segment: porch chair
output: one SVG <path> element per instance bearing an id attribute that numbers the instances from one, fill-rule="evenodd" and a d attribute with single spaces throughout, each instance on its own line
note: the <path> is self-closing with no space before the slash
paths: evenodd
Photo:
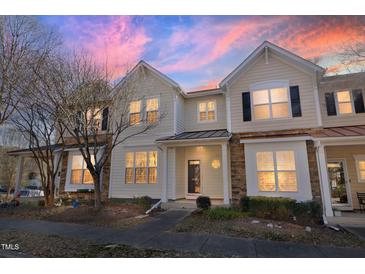
<path id="1" fill-rule="evenodd" d="M 357 192 L 357 196 L 359 203 L 360 211 L 361 213 L 365 212 L 365 193 L 361 193 Z"/>

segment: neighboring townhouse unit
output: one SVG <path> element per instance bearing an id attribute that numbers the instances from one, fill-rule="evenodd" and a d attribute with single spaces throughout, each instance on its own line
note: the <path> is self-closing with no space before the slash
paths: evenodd
<path id="1" fill-rule="evenodd" d="M 350 210 L 359 208 L 356 192 L 365 192 L 365 73 L 325 77 L 323 68 L 269 42 L 265 41 L 214 89 L 185 93 L 177 83 L 145 62 L 139 62 L 128 75 L 141 79 L 135 82 L 135 92 L 129 106 L 129 121 L 132 125 L 125 136 L 142 126 L 141 117 L 147 117 L 147 122 L 163 117 L 156 127 L 123 142 L 113 149 L 110 162 L 105 171 L 104 194 L 111 198 L 130 198 L 147 195 L 162 202 L 175 201 L 193 202 L 198 195 L 207 195 L 217 204 L 235 203 L 243 196 L 289 197 L 299 201 L 316 200 L 322 203 L 325 215 L 333 216 L 333 209 Z M 71 178 L 74 163 L 80 155 L 70 147 L 68 155 L 64 158 L 60 181 L 60 191 L 75 192 L 81 188 L 93 188 L 88 182 L 74 183 Z M 116 97 L 124 89 L 119 84 L 112 93 Z"/>

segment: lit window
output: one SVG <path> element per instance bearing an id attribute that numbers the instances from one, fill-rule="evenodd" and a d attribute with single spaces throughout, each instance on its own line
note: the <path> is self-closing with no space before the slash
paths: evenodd
<path id="1" fill-rule="evenodd" d="M 126 166 L 125 171 L 125 182 L 128 184 L 133 183 L 133 176 L 134 158 L 134 153 L 132 152 L 128 152 L 127 154 L 126 152 L 125 163 L 126 161 L 125 166 Z"/>
<path id="2" fill-rule="evenodd" d="M 125 155 L 125 183 L 128 184 L 134 183 L 139 184 L 144 184 L 146 183 L 153 184 L 157 183 L 157 166 L 158 160 L 157 151 L 142 151 L 138 152 L 127 152 Z"/>
<path id="3" fill-rule="evenodd" d="M 277 118 L 284 118 L 289 117 L 289 107 L 288 88 L 272 88 L 274 89 L 257 90 L 252 92 L 253 104 L 253 109 L 254 119 L 259 120 Z"/>
<path id="4" fill-rule="evenodd" d="M 352 107 L 351 96 L 349 91 L 340 91 L 336 93 L 338 106 L 338 110 L 340 114 L 350 114 L 353 112 Z"/>
<path id="5" fill-rule="evenodd" d="M 148 183 L 153 183 L 153 184 L 157 182 L 157 151 L 152 151 L 148 153 L 149 157 L 148 172 Z"/>
<path id="6" fill-rule="evenodd" d="M 130 114 L 129 119 L 130 125 L 136 125 L 140 123 L 141 119 L 141 102 L 140 100 L 138 101 L 132 101 L 130 104 Z"/>
<path id="7" fill-rule="evenodd" d="M 72 157 L 71 178 L 71 184 L 93 184 L 93 179 L 91 175 L 89 170 L 87 168 L 86 163 L 84 160 L 82 155 L 75 155 Z M 92 162 L 93 165 L 94 163 L 95 165 L 93 156 L 91 156 Z"/>
<path id="8" fill-rule="evenodd" d="M 216 102 L 214 101 L 207 101 L 205 102 L 201 102 L 198 104 L 199 116 L 199 120 L 200 122 L 207 121 L 215 121 L 216 119 Z"/>
<path id="9" fill-rule="evenodd" d="M 158 98 L 152 98 L 146 100 L 146 107 L 147 119 L 147 123 L 151 123 L 149 124 L 156 123 L 158 120 L 159 106 L 159 102 Z"/>
<path id="10" fill-rule="evenodd" d="M 296 173 L 295 158 L 294 151 L 277 151 L 275 152 L 257 152 L 256 155 L 258 186 L 259 191 L 268 192 L 297 192 L 297 182 Z"/>
<path id="11" fill-rule="evenodd" d="M 365 182 L 365 155 L 360 155 L 362 156 L 356 156 L 356 164 L 358 175 L 358 181 L 361 182 Z"/>

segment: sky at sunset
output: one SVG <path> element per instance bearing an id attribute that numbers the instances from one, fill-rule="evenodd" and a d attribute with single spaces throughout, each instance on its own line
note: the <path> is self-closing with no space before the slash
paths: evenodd
<path id="1" fill-rule="evenodd" d="M 345 47 L 355 42 L 365 42 L 365 16 L 130 16 L 43 16 L 39 18 L 43 23 L 56 27 L 63 36 L 66 46 L 72 49 L 83 49 L 93 55 L 98 62 L 107 63 L 109 70 L 113 72 L 115 78 L 121 77 L 125 72 L 126 68 L 133 66 L 142 59 L 149 63 L 176 81 L 187 91 L 191 90 L 212 88 L 247 57 L 251 52 L 266 39 L 307 59 L 318 60 L 319 65 L 328 68 L 328 73 L 342 73 L 346 72 L 339 62 L 338 54 Z"/>

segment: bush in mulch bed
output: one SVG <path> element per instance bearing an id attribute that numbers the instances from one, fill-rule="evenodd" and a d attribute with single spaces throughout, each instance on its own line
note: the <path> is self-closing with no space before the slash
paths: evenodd
<path id="1" fill-rule="evenodd" d="M 248 212 L 250 216 L 261 218 L 265 218 L 270 219 L 284 221 L 291 221 L 296 220 L 296 222 L 305 224 L 314 223 L 319 223 L 321 219 L 322 213 L 321 205 L 314 201 L 301 202 L 297 202 L 293 199 L 278 197 L 263 197 L 259 196 L 253 197 L 249 197 L 245 196 L 240 199 L 239 207 L 242 212 Z"/>
<path id="2" fill-rule="evenodd" d="M 205 210 L 209 209 L 211 206 L 211 202 L 210 197 L 206 196 L 199 196 L 196 200 L 197 207 L 200 209 Z"/>

